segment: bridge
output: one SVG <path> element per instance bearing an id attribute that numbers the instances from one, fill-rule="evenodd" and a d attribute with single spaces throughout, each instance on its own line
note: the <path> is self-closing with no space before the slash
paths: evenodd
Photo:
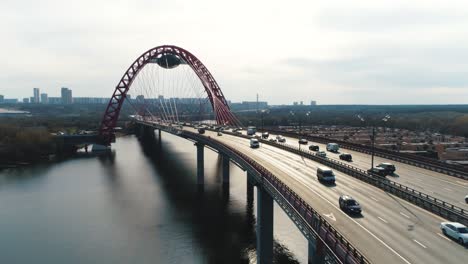
<path id="1" fill-rule="evenodd" d="M 225 131 L 220 136 L 216 131 L 208 129 L 201 135 L 191 121 L 185 120 L 191 110 L 179 100 L 185 95 L 198 95 L 199 109 L 204 109 L 220 127 L 240 127 L 240 122 L 231 111 L 218 84 L 203 63 L 191 53 L 181 47 L 166 45 L 148 50 L 135 60 L 118 83 L 104 114 L 95 142 L 109 146 L 115 139 L 114 132 L 123 103 L 128 103 L 135 111 L 136 134 L 144 140 L 162 140 L 164 133 L 169 133 L 193 142 L 197 150 L 197 182 L 202 186 L 204 182 L 204 152 L 207 148 L 220 154 L 223 161 L 223 183 L 229 185 L 229 166 L 234 164 L 246 171 L 247 197 L 252 201 L 255 188 L 257 192 L 257 263 L 271 263 L 273 255 L 273 203 L 277 203 L 290 218 L 309 242 L 309 263 L 456 263 L 468 258 L 468 250 L 442 234 L 439 228 L 440 222 L 449 220 L 468 224 L 468 208 L 458 196 L 468 193 L 466 178 L 449 176 L 445 173 L 401 161 L 396 162 L 400 178 L 384 179 L 367 174 L 366 170 L 369 166 L 369 156 L 362 151 L 349 149 L 355 159 L 354 163 L 343 163 L 335 156 L 324 158 L 297 146 L 297 137 L 291 133 L 284 144 L 261 140 L 261 147 L 257 149 L 250 148 L 247 134 Z M 345 213 L 338 206 L 338 197 L 343 194 L 351 195 L 363 205 L 363 213 L 359 216 L 352 216 Z M 336 170 L 336 185 L 325 185 L 316 180 L 315 171 L 323 164 Z M 169 81 L 169 74 L 188 77 L 187 87 L 180 87 L 181 80 Z M 170 72 L 181 67 L 179 75 Z M 138 98 L 129 99 L 132 92 Z M 388 159 L 378 158 L 377 163 Z"/>

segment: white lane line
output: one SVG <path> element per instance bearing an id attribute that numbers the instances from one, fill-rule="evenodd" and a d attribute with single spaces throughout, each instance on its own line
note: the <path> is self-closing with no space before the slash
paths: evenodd
<path id="1" fill-rule="evenodd" d="M 369 196 L 370 198 L 377 202 L 379 201 L 379 200 L 371 196 Z"/>
<path id="2" fill-rule="evenodd" d="M 468 183 L 467 182 L 457 181 L 456 182 L 465 186 L 468 185 Z"/>
<path id="3" fill-rule="evenodd" d="M 385 223 L 387 223 L 389 222 L 384 219 L 380 217 L 378 217 L 379 219 Z"/>
<path id="4" fill-rule="evenodd" d="M 436 233 L 436 234 L 445 239 L 448 241 L 452 241 L 444 235 L 440 233 Z"/>
<path id="5" fill-rule="evenodd" d="M 400 213 L 401 215 L 409 219 L 410 219 L 410 216 L 407 215 L 401 212 Z"/>
<path id="6" fill-rule="evenodd" d="M 448 191 L 452 191 L 453 190 L 445 187 L 443 188 Z"/>
<path id="7" fill-rule="evenodd" d="M 412 240 L 421 246 L 421 247 L 426 248 L 427 248 L 425 245 L 414 239 Z"/>

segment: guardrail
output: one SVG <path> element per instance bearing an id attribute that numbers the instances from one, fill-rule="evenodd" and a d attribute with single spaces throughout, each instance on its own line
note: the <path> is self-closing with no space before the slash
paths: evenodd
<path id="1" fill-rule="evenodd" d="M 465 169 L 458 166 L 427 158 L 405 153 L 396 153 L 391 151 L 378 148 L 375 148 L 373 153 L 377 156 L 423 168 L 463 179 L 468 180 L 468 172 L 462 171 Z M 333 142 L 338 143 L 343 148 L 369 154 L 371 153 L 371 148 L 364 145 L 321 137 L 308 135 L 302 135 L 302 137 L 312 141 L 325 144 Z M 276 133 L 296 137 L 300 135 L 294 132 L 282 130 L 269 129 L 269 131 Z"/>
<path id="2" fill-rule="evenodd" d="M 295 210 L 297 216 L 301 217 L 303 222 L 307 224 L 305 227 L 309 229 L 310 233 L 315 234 L 316 238 L 321 240 L 333 254 L 334 258 L 341 263 L 351 264 L 356 263 L 362 263 L 360 264 L 371 263 L 359 251 L 325 219 L 298 195 L 268 170 L 250 157 L 239 151 L 231 148 L 223 143 L 192 132 L 184 131 L 183 134 L 188 135 L 192 139 L 205 143 L 209 140 L 212 146 L 234 159 L 237 157 L 236 162 L 249 166 L 261 177 L 260 181 L 268 189 L 278 192 L 291 209 Z"/>
<path id="3" fill-rule="evenodd" d="M 260 138 L 259 141 L 265 144 L 271 145 L 296 154 L 301 155 L 307 158 L 323 164 L 349 175 L 360 180 L 375 186 L 396 196 L 412 203 L 422 208 L 452 221 L 456 221 L 468 226 L 468 211 L 464 209 L 408 187 L 390 180 L 377 176 L 373 176 L 367 173 L 367 171 L 357 168 L 345 163 L 324 157 L 317 156 L 315 153 L 307 150 L 303 150 L 293 146 L 285 144 L 272 142 Z M 226 131 L 224 133 L 249 139 L 251 137 Z"/>
<path id="4" fill-rule="evenodd" d="M 363 254 L 359 251 L 325 219 L 298 195 L 268 170 L 257 162 L 243 153 L 209 137 L 200 135 L 192 132 L 179 130 L 156 124 L 139 122 L 144 125 L 149 125 L 155 128 L 161 129 L 170 133 L 179 135 L 179 136 L 191 139 L 210 146 L 227 155 L 237 163 L 242 165 L 247 170 L 253 172 L 258 175 L 259 181 L 269 192 L 273 192 L 273 197 L 281 197 L 282 201 L 280 205 L 289 208 L 300 221 L 305 224 L 303 227 L 308 229 L 309 233 L 314 235 L 315 239 L 321 240 L 324 244 L 326 248 L 326 259 L 328 263 L 361 264 L 372 263 L 365 258 Z"/>

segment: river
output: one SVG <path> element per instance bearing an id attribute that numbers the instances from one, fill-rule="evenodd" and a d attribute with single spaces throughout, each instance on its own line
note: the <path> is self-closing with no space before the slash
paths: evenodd
<path id="1" fill-rule="evenodd" d="M 161 145 L 142 144 L 133 136 L 120 137 L 112 147 L 113 153 L 98 156 L 86 155 L 58 162 L 0 171 L 0 263 L 98 263 L 102 264 L 135 263 L 256 263 L 255 252 L 255 209 L 246 203 L 246 173 L 234 165 L 230 166 L 231 181 L 228 192 L 221 184 L 221 159 L 211 150 L 205 149 L 205 187 L 201 191 L 196 184 L 196 147 L 187 140 L 163 133 Z M 307 241 L 276 203 L 274 209 L 275 263 L 307 263 Z"/>

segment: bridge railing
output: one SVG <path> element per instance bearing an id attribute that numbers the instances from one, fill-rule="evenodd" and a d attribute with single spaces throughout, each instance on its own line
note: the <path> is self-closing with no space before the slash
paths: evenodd
<path id="1" fill-rule="evenodd" d="M 396 153 L 396 152 L 379 148 L 375 148 L 373 153 L 377 156 L 419 167 L 463 179 L 468 179 L 468 172 L 463 167 L 446 163 L 428 158 L 404 153 Z M 368 154 L 372 151 L 370 147 L 363 145 L 344 141 L 309 135 L 300 135 L 302 137 L 312 141 L 325 144 L 333 142 L 339 144 L 343 148 L 352 150 Z M 268 130 L 272 132 L 289 136 L 299 137 L 299 134 L 291 131 L 272 129 Z"/>
<path id="2" fill-rule="evenodd" d="M 370 263 L 361 252 L 360 252 L 342 235 L 323 217 L 298 195 L 268 170 L 250 157 L 239 151 L 211 138 L 187 131 L 183 131 L 181 136 L 185 136 L 189 138 L 212 146 L 234 159 L 237 163 L 249 166 L 260 176 L 260 180 L 264 187 L 281 195 L 282 200 L 287 203 L 289 207 L 295 211 L 295 215 L 301 218 L 302 222 L 306 224 L 304 227 L 309 229 L 310 233 L 315 235 L 316 239 L 321 240 L 326 246 L 328 250 L 327 258 L 330 263 L 347 263 L 351 264 L 358 263 Z"/>

